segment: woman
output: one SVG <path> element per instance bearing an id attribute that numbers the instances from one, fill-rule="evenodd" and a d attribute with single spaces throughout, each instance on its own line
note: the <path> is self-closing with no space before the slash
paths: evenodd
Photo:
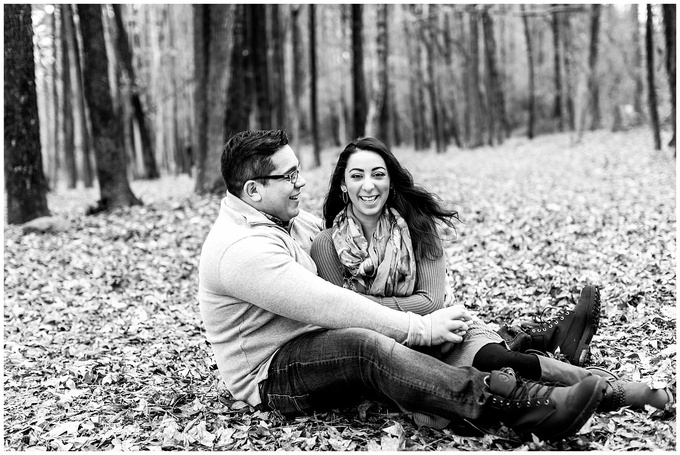
<path id="1" fill-rule="evenodd" d="M 443 307 L 445 303 L 446 267 L 442 244 L 437 232 L 437 221 L 453 227 L 453 220 L 459 220 L 456 212 L 447 210 L 437 196 L 414 184 L 412 176 L 381 141 L 370 137 L 353 141 L 341 153 L 332 175 L 323 208 L 326 229 L 314 241 L 311 252 L 320 276 L 333 283 L 356 291 L 388 307 L 424 315 Z M 668 390 L 653 390 L 643 383 L 623 382 L 604 370 L 579 368 L 547 357 L 510 351 L 497 333 L 480 321 L 468 319 L 462 343 L 444 347 L 439 355 L 445 363 L 457 366 L 472 366 L 483 371 L 497 370 L 504 367 L 511 367 L 521 376 L 531 379 L 571 385 L 594 373 L 610 378 L 607 394 L 601 403 L 601 410 L 612 410 L 624 406 L 643 408 L 646 403 L 661 409 L 674 398 Z M 442 428 L 449 423 L 445 419 L 423 415 L 414 415 L 416 423 Z"/>

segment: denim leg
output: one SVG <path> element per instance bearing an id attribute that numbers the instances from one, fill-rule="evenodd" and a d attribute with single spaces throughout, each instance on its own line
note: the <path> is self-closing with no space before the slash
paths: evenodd
<path id="1" fill-rule="evenodd" d="M 345 407 L 358 403 L 363 397 L 390 400 L 406 410 L 413 412 L 425 412 L 452 419 L 478 419 L 488 395 L 484 379 L 488 375 L 470 367 L 461 368 L 450 366 L 427 354 L 408 348 L 381 334 L 366 329 L 342 329 L 338 330 L 321 330 L 302 335 L 283 346 L 274 357 L 270 366 L 267 379 L 260 384 L 260 388 L 263 404 L 284 414 L 303 414 L 335 408 Z"/>

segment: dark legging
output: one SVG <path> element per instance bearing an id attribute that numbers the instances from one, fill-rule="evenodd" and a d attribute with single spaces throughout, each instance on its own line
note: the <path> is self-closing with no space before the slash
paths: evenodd
<path id="1" fill-rule="evenodd" d="M 481 371 L 489 372 L 500 369 L 504 367 L 510 367 L 521 377 L 532 380 L 539 380 L 541 377 L 541 369 L 539 361 L 536 355 L 517 352 L 508 350 L 503 344 L 495 343 L 491 343 L 482 347 L 475 356 L 473 362 L 473 367 Z"/>

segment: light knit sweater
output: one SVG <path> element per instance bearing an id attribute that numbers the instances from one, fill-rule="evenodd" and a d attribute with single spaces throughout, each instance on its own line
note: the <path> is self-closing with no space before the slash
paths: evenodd
<path id="1" fill-rule="evenodd" d="M 423 315 L 429 314 L 444 307 L 446 288 L 446 260 L 443 253 L 438 259 L 418 258 L 417 260 L 415 289 L 411 295 L 402 297 L 390 296 L 379 296 L 367 295 L 368 298 L 392 309 Z M 343 286 L 344 274 L 344 267 L 340 261 L 332 237 L 334 228 L 330 228 L 323 231 L 314 239 L 311 251 L 311 256 L 316 264 L 319 276 L 338 286 Z"/>
<path id="2" fill-rule="evenodd" d="M 409 323 L 419 323 L 406 313 L 386 308 L 352 291 L 340 288 L 318 277 L 315 264 L 309 255 L 312 240 L 321 229 L 321 220 L 303 210 L 291 223 L 290 233 L 275 224 L 261 213 L 235 196 L 228 193 L 221 203 L 220 212 L 203 245 L 199 265 L 199 283 L 198 298 L 207 338 L 211 344 L 219 371 L 228 389 L 235 399 L 242 400 L 254 406 L 261 402 L 257 383 L 267 377 L 267 371 L 273 355 L 283 345 L 302 334 L 321 328 L 364 328 L 373 330 L 401 342 L 405 341 L 409 332 Z"/>

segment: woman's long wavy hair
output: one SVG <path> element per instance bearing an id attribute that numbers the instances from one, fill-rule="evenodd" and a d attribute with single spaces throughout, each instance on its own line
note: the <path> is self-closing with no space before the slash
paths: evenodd
<path id="1" fill-rule="evenodd" d="M 374 152 L 380 155 L 386 163 L 387 169 L 391 182 L 391 189 L 386 206 L 395 208 L 406 221 L 414 241 L 414 252 L 418 258 L 427 257 L 433 259 L 440 257 L 443 253 L 441 240 L 437 233 L 437 219 L 456 231 L 452 220 L 460 221 L 457 211 L 445 209 L 442 199 L 422 187 L 414 184 L 412 176 L 408 170 L 402 166 L 394 155 L 382 141 L 371 137 L 367 137 L 350 142 L 341 153 L 332 174 L 328 192 L 323 203 L 323 215 L 327 229 L 332 227 L 335 217 L 347 205 L 343 202 L 341 186 L 349 158 L 356 152 L 360 150 Z"/>

